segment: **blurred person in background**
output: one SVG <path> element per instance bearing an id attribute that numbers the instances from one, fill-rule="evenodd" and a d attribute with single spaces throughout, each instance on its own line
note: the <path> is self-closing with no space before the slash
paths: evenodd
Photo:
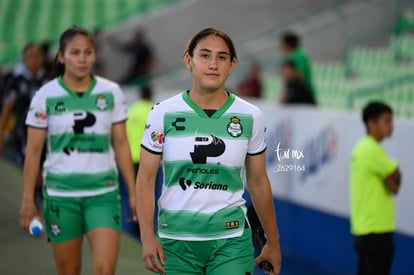
<path id="1" fill-rule="evenodd" d="M 7 143 L 9 143 L 13 149 L 16 159 L 17 164 L 22 166 L 24 162 L 26 154 L 27 128 L 25 121 L 29 108 L 31 100 L 38 89 L 50 79 L 50 72 L 46 66 L 44 52 L 42 45 L 38 45 L 33 43 L 29 43 L 23 48 L 22 55 L 22 62 L 15 65 L 12 71 L 7 77 L 4 85 L 4 95 L 0 120 L 0 154 L 5 151 L 6 143 L 5 135 L 8 128 L 12 127 L 7 139 Z M 34 196 L 36 207 L 41 211 L 42 197 L 42 182 L 40 171 L 36 178 Z M 44 157 L 43 152 L 40 162 L 39 167 L 41 167 Z M 9 121 L 14 121 L 13 125 L 11 126 Z"/>
<path id="2" fill-rule="evenodd" d="M 302 78 L 310 90 L 313 97 L 316 103 L 316 95 L 313 84 L 312 79 L 312 73 L 311 62 L 307 52 L 302 48 L 300 38 L 297 34 L 293 32 L 288 31 L 283 33 L 280 37 L 280 47 L 285 56 L 285 59 L 289 60 L 293 62 L 300 73 L 302 74 Z"/>
<path id="3" fill-rule="evenodd" d="M 131 154 L 135 169 L 135 172 L 137 172 L 139 167 L 140 153 L 142 136 L 145 128 L 146 121 L 148 114 L 153 106 L 152 99 L 152 90 L 150 86 L 145 86 L 140 89 L 140 93 L 141 95 L 139 100 L 131 105 L 128 109 L 128 120 L 126 124 L 126 128 L 128 140 L 130 144 Z"/>
<path id="4" fill-rule="evenodd" d="M 223 274 L 253 274 L 254 266 L 266 260 L 273 265 L 273 270 L 268 270 L 269 275 L 279 274 L 281 266 L 281 258 L 276 217 L 270 185 L 265 166 L 265 126 L 263 114 L 257 107 L 225 90 L 225 82 L 237 66 L 237 54 L 232 40 L 223 32 L 212 28 L 207 28 L 194 35 L 188 43 L 184 53 L 183 61 L 192 76 L 192 87 L 156 105 L 149 113 L 141 145 L 140 169 L 138 173 L 136 190 L 137 212 L 140 223 L 144 265 L 148 270 L 163 274 Z M 246 215 L 245 201 L 242 197 L 246 185 L 268 240 L 255 260 L 252 242 L 252 233 Z M 154 192 L 157 172 L 162 159 L 164 178 L 162 193 L 158 203 L 158 230 L 155 235 L 153 227 L 155 204 Z M 246 179 L 241 175 L 245 168 Z"/>
<path id="5" fill-rule="evenodd" d="M 22 52 L 22 62 L 15 65 L 12 72 L 7 78 L 4 88 L 4 95 L 1 115 L 0 118 L 0 153 L 4 152 L 5 148 L 5 130 L 10 117 L 14 114 L 16 122 L 13 129 L 8 138 L 8 140 L 17 154 L 17 160 L 18 164 L 22 165 L 24 160 L 26 148 L 27 130 L 25 123 L 26 116 L 29 109 L 31 99 L 39 88 L 48 81 L 48 73 L 45 67 L 45 62 L 44 53 L 42 47 L 33 43 L 28 43 L 24 48 Z"/>
<path id="6" fill-rule="evenodd" d="M 1 67 L 0 68 L 0 113 L 1 115 L 2 107 L 4 91 L 4 87 L 6 76 L 6 75 Z"/>
<path id="7" fill-rule="evenodd" d="M 40 45 L 43 51 L 44 59 L 44 66 L 47 72 L 47 77 L 48 79 L 52 79 L 55 75 L 55 72 L 53 71 L 54 67 L 54 61 L 51 52 L 51 42 L 47 40 L 44 40 Z"/>
<path id="8" fill-rule="evenodd" d="M 126 123 L 126 132 L 130 147 L 132 159 L 134 165 L 135 175 L 137 174 L 139 168 L 140 156 L 141 142 L 148 114 L 153 106 L 152 99 L 152 90 L 150 86 L 145 86 L 140 89 L 140 98 L 128 108 L 128 119 Z M 122 220 L 122 225 L 124 230 L 140 241 L 140 232 L 139 225 L 136 220 L 133 220 L 131 211 L 128 205 L 128 190 L 124 180 L 120 175 L 120 191 L 121 197 L 122 213 L 125 214 Z"/>
<path id="9" fill-rule="evenodd" d="M 48 239 L 51 244 L 56 266 L 57 274 L 81 274 L 81 257 L 83 237 L 87 238 L 91 252 L 94 275 L 114 274 L 119 248 L 121 225 L 117 164 L 128 187 L 130 208 L 135 218 L 134 173 L 125 128 L 127 116 L 125 98 L 118 84 L 90 73 L 95 59 L 95 48 L 93 36 L 86 30 L 80 27 L 71 27 L 62 33 L 56 59 L 57 77 L 40 88 L 33 98 L 26 119 L 28 127 L 27 149 L 24 167 L 24 187 L 19 215 L 21 227 L 28 232 L 30 221 L 36 216 L 41 217 L 34 204 L 33 197 L 36 176 L 39 172 L 41 153 L 45 145 L 48 149 L 46 159 L 43 166 L 44 187 L 43 216 Z"/>
<path id="10" fill-rule="evenodd" d="M 281 73 L 283 81 L 283 90 L 279 102 L 282 104 L 308 104 L 315 105 L 316 103 L 314 98 L 310 89 L 306 84 L 302 77 L 304 77 L 297 68 L 295 63 L 290 60 L 286 60 L 281 67 Z"/>
<path id="11" fill-rule="evenodd" d="M 386 138 L 391 136 L 393 129 L 393 119 L 391 107 L 381 102 L 370 102 L 363 109 L 362 118 L 365 125 L 367 134 L 359 140 L 352 150 L 350 165 L 350 186 L 351 232 L 354 237 L 354 246 L 358 256 L 357 275 L 390 275 L 394 251 L 393 234 L 395 230 L 395 210 L 392 196 L 398 193 L 401 180 L 401 174 L 396 161 L 388 157 L 380 143 Z"/>
<path id="12" fill-rule="evenodd" d="M 252 61 L 249 65 L 248 72 L 247 74 L 238 86 L 238 91 L 240 95 L 241 96 L 257 98 L 260 98 L 262 94 L 262 88 L 260 72 L 260 64 L 256 61 Z"/>
<path id="13" fill-rule="evenodd" d="M 132 81 L 136 81 L 136 84 L 142 87 L 147 85 L 151 73 L 152 73 L 154 62 L 154 54 L 152 46 L 147 42 L 144 29 L 140 28 L 135 33 L 133 38 L 131 42 L 124 44 L 120 43 L 117 39 L 111 39 L 109 40 L 112 46 L 122 50 L 128 57 L 129 63 L 126 74 L 120 82 L 124 84 Z"/>
<path id="14" fill-rule="evenodd" d="M 102 42 L 103 44 L 102 37 L 102 33 L 100 28 L 96 28 L 93 34 L 95 39 L 96 49 L 95 55 L 96 55 L 95 61 L 92 68 L 92 72 L 94 75 L 101 76 L 103 77 L 105 72 L 105 66 L 104 57 L 102 54 Z"/>

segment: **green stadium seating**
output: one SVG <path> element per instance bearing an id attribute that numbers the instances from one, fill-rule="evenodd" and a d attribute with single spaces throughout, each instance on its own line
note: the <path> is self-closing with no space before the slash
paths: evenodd
<path id="1" fill-rule="evenodd" d="M 61 32 L 72 25 L 80 25 L 92 31 L 97 28 L 105 27 L 119 23 L 135 16 L 139 16 L 158 11 L 171 5 L 184 0 L 153 0 L 149 1 L 145 0 L 0 0 L 0 64 L 3 66 L 9 66 L 16 62 L 20 57 L 20 53 L 25 44 L 31 41 L 36 42 L 53 41 L 57 41 Z"/>
<path id="2" fill-rule="evenodd" d="M 331 62 L 314 61 L 312 65 L 314 86 L 318 103 L 321 108 L 360 111 L 369 100 L 381 100 L 390 104 L 395 111 L 395 115 L 401 118 L 414 118 L 414 34 L 410 31 L 414 29 L 414 12 L 405 17 L 405 32 L 389 34 L 390 44 L 383 46 L 364 46 L 360 45 L 351 47 L 345 61 Z M 275 94 L 279 95 L 282 80 L 277 76 L 269 76 L 264 79 L 265 99 L 273 98 Z M 412 26 L 411 30 L 406 26 Z"/>

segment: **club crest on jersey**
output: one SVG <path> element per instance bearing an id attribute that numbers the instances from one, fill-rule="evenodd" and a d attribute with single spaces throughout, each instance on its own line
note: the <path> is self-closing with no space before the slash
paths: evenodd
<path id="1" fill-rule="evenodd" d="M 242 124 L 241 126 L 240 120 L 239 118 L 234 116 L 235 117 L 230 118 L 230 121 L 227 126 L 227 132 L 233 137 L 238 137 L 242 135 L 243 129 Z"/>
<path id="2" fill-rule="evenodd" d="M 106 99 L 104 95 L 98 95 L 97 98 L 96 103 L 96 107 L 100 110 L 105 110 L 108 106 L 107 100 Z"/>

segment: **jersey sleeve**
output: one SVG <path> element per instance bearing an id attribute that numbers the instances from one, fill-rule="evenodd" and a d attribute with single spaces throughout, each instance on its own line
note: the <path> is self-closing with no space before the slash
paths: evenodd
<path id="1" fill-rule="evenodd" d="M 40 92 L 38 91 L 32 99 L 29 110 L 27 114 L 26 121 L 26 125 L 29 126 L 36 128 L 47 128 L 48 126 L 47 112 L 46 105 L 46 99 L 44 95 Z"/>
<path id="2" fill-rule="evenodd" d="M 256 111 L 254 115 L 253 130 L 252 136 L 250 140 L 249 141 L 247 153 L 250 155 L 254 155 L 259 154 L 265 151 L 266 149 L 266 128 L 263 113 L 259 110 Z"/>
<path id="3" fill-rule="evenodd" d="M 360 157 L 363 162 L 365 167 L 369 170 L 378 175 L 383 179 L 384 179 L 391 174 L 397 169 L 398 165 L 398 163 L 394 160 L 388 157 L 383 149 L 378 146 L 378 148 L 370 148 L 372 153 L 368 154 L 363 154 L 365 155 L 361 156 Z"/>
<path id="4" fill-rule="evenodd" d="M 113 93 L 114 99 L 114 106 L 112 118 L 112 123 L 117 123 L 125 121 L 127 118 L 127 110 L 125 97 L 119 85 L 116 85 L 116 86 Z"/>
<path id="5" fill-rule="evenodd" d="M 151 110 L 148 115 L 141 143 L 141 146 L 146 149 L 146 150 L 155 154 L 161 154 L 163 150 L 164 138 L 164 132 L 163 121 L 164 115 L 158 103 Z"/>

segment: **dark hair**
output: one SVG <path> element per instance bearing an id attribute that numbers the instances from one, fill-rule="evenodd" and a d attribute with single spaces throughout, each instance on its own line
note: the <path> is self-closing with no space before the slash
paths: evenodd
<path id="1" fill-rule="evenodd" d="M 43 41 L 40 45 L 41 49 L 42 47 L 43 54 L 47 57 L 49 54 L 51 45 L 50 41 Z"/>
<path id="2" fill-rule="evenodd" d="M 30 49 L 34 47 L 39 47 L 38 45 L 33 42 L 29 42 L 26 44 L 25 45 L 22 50 L 22 55 L 23 55 Z"/>
<path id="3" fill-rule="evenodd" d="M 292 32 L 286 32 L 282 34 L 281 37 L 282 42 L 287 45 L 294 49 L 300 46 L 300 39 L 298 35 Z"/>
<path id="4" fill-rule="evenodd" d="M 152 98 L 152 90 L 150 86 L 148 85 L 146 85 L 142 87 L 140 91 L 141 95 L 141 98 L 144 99 L 151 100 Z"/>
<path id="5" fill-rule="evenodd" d="M 69 41 L 70 41 L 77 35 L 82 35 L 88 38 L 92 44 L 95 49 L 96 47 L 95 40 L 93 35 L 84 28 L 79 26 L 72 26 L 61 34 L 59 42 L 59 46 L 58 53 L 55 58 L 55 72 L 56 76 L 63 75 L 65 71 L 65 65 L 59 62 L 58 57 L 59 53 L 63 54 Z"/>
<path id="6" fill-rule="evenodd" d="M 189 41 L 184 52 L 184 57 L 187 53 L 188 54 L 192 57 L 193 57 L 193 52 L 195 48 L 202 39 L 210 35 L 214 35 L 222 38 L 225 42 L 230 52 L 230 60 L 232 61 L 237 60 L 237 53 L 233 42 L 229 36 L 223 32 L 217 29 L 211 28 L 206 28 L 201 31 L 192 37 Z"/>
<path id="7" fill-rule="evenodd" d="M 393 111 L 392 108 L 388 105 L 382 102 L 378 101 L 371 101 L 364 107 L 362 115 L 362 117 L 363 121 L 366 125 L 369 120 L 375 120 L 379 118 L 382 114 L 387 113 L 391 113 L 392 115 Z"/>

